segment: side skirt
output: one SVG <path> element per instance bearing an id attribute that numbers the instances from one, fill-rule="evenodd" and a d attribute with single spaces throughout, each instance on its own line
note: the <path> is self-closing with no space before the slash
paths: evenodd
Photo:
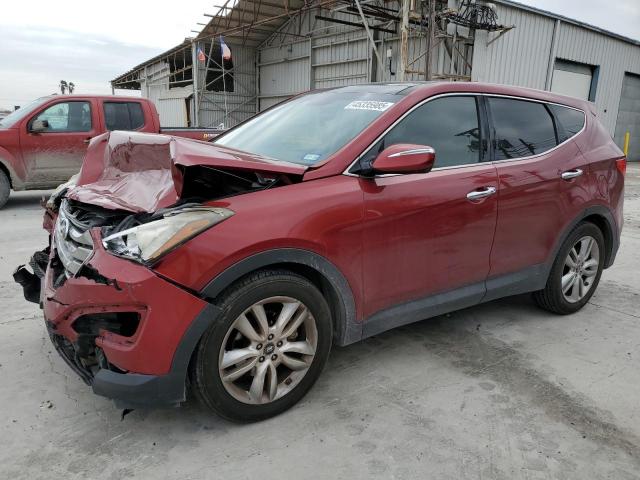
<path id="1" fill-rule="evenodd" d="M 366 319 L 363 326 L 363 339 L 400 326 L 460 309 L 469 307 L 480 303 L 485 293 L 485 281 L 431 296 L 426 298 L 405 303 L 383 310 Z"/>
<path id="2" fill-rule="evenodd" d="M 364 321 L 362 339 L 375 335 L 394 328 L 412 323 L 500 298 L 535 291 L 544 288 L 549 273 L 550 265 L 540 264 L 517 272 L 496 277 L 470 285 L 391 307 L 376 313 Z"/>

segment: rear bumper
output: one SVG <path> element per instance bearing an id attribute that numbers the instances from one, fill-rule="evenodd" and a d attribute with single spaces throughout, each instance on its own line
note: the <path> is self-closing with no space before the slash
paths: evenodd
<path id="1" fill-rule="evenodd" d="M 186 399 L 186 378 L 190 358 L 202 334 L 218 316 L 219 309 L 176 285 L 163 279 L 144 266 L 113 256 L 101 249 L 100 242 L 96 241 L 96 250 L 88 265 L 75 277 L 61 280 L 54 252 L 42 280 L 41 302 L 47 327 L 53 344 L 66 363 L 98 394 L 115 400 L 119 407 L 128 408 L 176 406 Z M 121 322 L 135 317 L 135 325 L 120 328 Z M 120 321 L 115 329 L 113 319 Z"/>

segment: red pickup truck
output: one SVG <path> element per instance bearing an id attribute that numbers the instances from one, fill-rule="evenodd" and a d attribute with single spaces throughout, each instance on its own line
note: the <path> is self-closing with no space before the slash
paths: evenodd
<path id="1" fill-rule="evenodd" d="M 163 134 L 207 141 L 221 132 L 215 129 L 175 128 L 160 128 L 159 116 L 154 104 L 149 99 L 114 96 L 52 95 L 40 98 L 0 120 L 0 209 L 7 201 L 11 191 L 55 188 L 79 171 L 85 152 L 91 138 L 106 131 L 121 130 Z"/>

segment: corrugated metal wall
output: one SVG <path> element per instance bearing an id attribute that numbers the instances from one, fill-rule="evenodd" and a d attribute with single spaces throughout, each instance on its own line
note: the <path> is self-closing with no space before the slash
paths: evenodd
<path id="1" fill-rule="evenodd" d="M 472 81 L 498 83 L 545 89 L 548 70 L 556 58 L 574 61 L 600 67 L 595 102 L 598 109 L 600 119 L 613 135 L 614 132 L 623 79 L 625 71 L 640 73 L 640 47 L 582 27 L 562 21 L 559 24 L 555 56 L 551 56 L 555 19 L 540 14 L 497 3 L 498 22 L 505 25 L 515 25 L 516 27 L 489 44 L 498 34 L 477 31 L 474 49 L 472 77 Z"/>
<path id="2" fill-rule="evenodd" d="M 259 49 L 259 109 L 263 110 L 293 95 L 307 90 L 343 86 L 369 82 L 374 81 L 396 81 L 399 50 L 399 38 L 397 34 L 382 32 L 373 32 L 383 65 L 379 65 L 376 71 L 372 73 L 372 60 L 375 56 L 365 31 L 351 26 L 344 26 L 314 18 L 319 12 L 313 11 L 304 15 L 297 21 L 285 25 L 279 32 L 297 35 L 306 35 L 312 32 L 312 38 L 298 39 L 285 34 Z M 450 57 L 443 45 L 434 49 L 433 62 L 434 69 L 449 69 Z M 426 40 L 423 36 L 409 39 L 409 58 L 417 58 L 426 50 Z M 410 67 L 415 70 L 425 72 L 425 60 L 423 56 Z M 338 20 L 358 21 L 355 16 L 338 13 L 331 14 Z M 425 80 L 424 74 L 415 73 L 407 76 L 407 80 Z M 389 62 L 387 51 L 390 47 L 393 51 Z M 328 15 L 327 11 L 322 11 L 322 15 Z"/>
<path id="3" fill-rule="evenodd" d="M 259 51 L 259 110 L 263 110 L 285 99 L 294 94 L 309 90 L 310 71 L 309 50 L 310 40 L 305 39 L 273 47 L 264 48 Z"/>
<path id="4" fill-rule="evenodd" d="M 355 84 L 369 81 L 370 48 L 364 30 L 346 26 L 341 26 L 314 18 L 318 12 L 310 12 L 301 16 L 297 21 L 288 23 L 281 29 L 281 33 L 296 35 L 281 35 L 270 45 L 266 45 L 259 49 L 259 74 L 260 94 L 259 109 L 263 110 L 295 94 L 309 90 Z M 335 14 L 335 18 L 353 21 L 353 16 Z M 298 35 L 306 35 L 313 31 L 311 38 L 298 39 Z"/>
<path id="5" fill-rule="evenodd" d="M 498 33 L 489 33 L 485 31 L 476 32 L 473 61 L 472 80 L 477 81 L 521 86 L 540 89 L 544 89 L 555 21 L 554 19 L 531 13 L 523 10 L 508 8 L 498 5 L 497 11 L 500 24 L 510 26 L 515 24 L 515 28 L 496 39 Z"/>
<path id="6" fill-rule="evenodd" d="M 329 88 L 368 82 L 370 77 L 369 66 L 371 51 L 370 43 L 363 30 L 346 31 L 329 36 L 323 36 L 312 41 L 313 88 Z"/>

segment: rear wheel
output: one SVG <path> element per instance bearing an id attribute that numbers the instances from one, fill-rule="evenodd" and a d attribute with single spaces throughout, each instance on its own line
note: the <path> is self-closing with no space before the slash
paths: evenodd
<path id="1" fill-rule="evenodd" d="M 192 381 L 201 398 L 207 406 L 225 418 L 237 421 L 257 421 L 279 414 L 297 403 L 317 380 L 327 359 L 331 345 L 332 327 L 329 308 L 324 298 L 315 286 L 303 277 L 284 271 L 266 271 L 253 274 L 231 289 L 220 302 L 222 310 L 221 318 L 205 334 L 199 345 L 192 371 Z"/>
<path id="2" fill-rule="evenodd" d="M 569 314 L 580 310 L 589 300 L 595 291 L 599 282 L 604 264 L 605 254 L 605 244 L 603 235 L 599 228 L 591 223 L 584 223 L 577 226 L 571 233 L 562 246 L 555 261 L 546 285 L 544 289 L 535 293 L 534 297 L 539 306 L 547 310 L 560 314 Z"/>
<path id="3" fill-rule="evenodd" d="M 4 207 L 8 200 L 10 193 L 10 182 L 8 177 L 4 171 L 0 170 L 0 208 Z"/>

